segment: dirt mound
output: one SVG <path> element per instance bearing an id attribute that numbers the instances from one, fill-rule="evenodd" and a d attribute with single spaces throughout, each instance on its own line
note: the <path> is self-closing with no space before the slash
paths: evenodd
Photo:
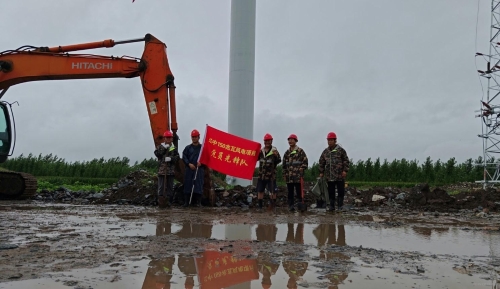
<path id="1" fill-rule="evenodd" d="M 454 186 L 430 188 L 428 184 L 421 184 L 409 189 L 405 189 L 390 187 L 376 187 L 361 190 L 355 187 L 346 188 L 344 203 L 346 207 L 362 207 L 373 208 L 383 206 L 394 206 L 404 208 L 420 210 L 449 211 L 455 211 L 463 209 L 478 210 L 500 211 L 500 192 L 496 189 L 480 189 L 473 185 L 462 183 Z M 157 206 L 157 189 L 158 179 L 156 174 L 151 174 L 146 171 L 140 170 L 131 173 L 114 184 L 109 188 L 100 192 L 73 192 L 62 187 L 52 192 L 43 191 L 33 198 L 40 201 L 90 204 L 123 204 L 153 206 Z M 255 186 L 242 187 L 238 186 L 226 190 L 227 184 L 212 174 L 206 176 L 205 181 L 206 185 L 202 205 L 208 206 L 252 208 L 259 205 Z M 314 194 L 307 193 L 314 184 L 306 182 L 304 186 L 306 206 L 312 206 L 325 207 L 326 204 L 318 203 Z M 277 197 L 277 206 L 282 207 L 288 206 L 288 194 L 286 186 L 281 186 L 276 189 Z M 184 185 L 176 182 L 174 186 L 174 206 L 183 205 L 183 197 Z M 264 205 L 270 204 L 270 194 L 264 194 Z M 457 188 L 462 188 L 463 192 L 456 193 Z M 452 188 L 451 195 L 446 188 Z"/>

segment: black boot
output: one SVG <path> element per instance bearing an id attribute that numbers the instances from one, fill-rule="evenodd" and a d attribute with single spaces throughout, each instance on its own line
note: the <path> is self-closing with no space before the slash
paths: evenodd
<path id="1" fill-rule="evenodd" d="M 190 196 L 189 194 L 184 194 L 184 202 L 183 207 L 187 207 L 189 206 Z"/>
<path id="2" fill-rule="evenodd" d="M 258 199 L 258 203 L 259 209 L 262 209 L 263 205 L 263 199 Z"/>
<path id="3" fill-rule="evenodd" d="M 201 207 L 201 199 L 202 195 L 200 194 L 194 194 L 193 197 L 194 201 L 193 199 L 194 203 L 193 201 L 195 207 Z"/>

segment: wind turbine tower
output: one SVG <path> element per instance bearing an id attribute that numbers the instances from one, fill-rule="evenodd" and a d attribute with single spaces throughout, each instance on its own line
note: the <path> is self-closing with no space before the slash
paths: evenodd
<path id="1" fill-rule="evenodd" d="M 229 73 L 228 122 L 228 132 L 246 139 L 253 140 L 254 112 L 254 92 L 255 58 L 255 37 L 256 15 L 256 0 L 231 0 L 230 50 Z M 247 180 L 236 178 L 235 184 L 246 186 L 252 183 Z"/>

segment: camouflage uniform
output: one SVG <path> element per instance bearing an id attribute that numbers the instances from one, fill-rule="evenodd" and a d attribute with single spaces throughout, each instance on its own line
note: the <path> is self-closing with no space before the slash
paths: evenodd
<path id="1" fill-rule="evenodd" d="M 348 172 L 349 168 L 349 160 L 346 152 L 343 148 L 337 145 L 332 151 L 330 148 L 326 148 L 322 153 L 319 160 L 319 171 L 324 174 L 325 179 L 329 182 L 338 181 L 343 181 L 345 180 L 341 175 L 343 171 Z"/>
<path id="2" fill-rule="evenodd" d="M 283 159 L 283 175 L 284 175 L 288 190 L 288 203 L 290 210 L 293 210 L 294 202 L 294 189 L 296 193 L 298 201 L 300 202 L 302 201 L 300 181 L 303 176 L 305 171 L 308 167 L 308 159 L 306 154 L 304 150 L 298 147 L 292 152 L 289 148 L 285 153 Z"/>
<path id="3" fill-rule="evenodd" d="M 172 144 L 167 149 L 163 145 L 159 145 L 154 152 L 155 156 L 157 157 L 158 163 L 158 194 L 159 198 L 163 197 L 164 198 L 168 196 L 171 203 L 173 196 L 173 188 L 175 173 L 175 165 L 178 161 L 180 157 L 177 148 Z M 167 162 L 165 160 L 166 157 L 170 157 L 172 159 Z M 166 194 L 163 193 L 166 191 Z"/>
<path id="4" fill-rule="evenodd" d="M 324 177 L 328 184 L 328 189 L 330 204 L 330 208 L 332 211 L 335 207 L 335 188 L 337 188 L 338 196 L 338 208 L 341 209 L 343 205 L 345 186 L 345 179 L 342 175 L 342 172 L 348 172 L 349 168 L 349 160 L 346 152 L 341 146 L 337 145 L 332 149 L 328 147 L 322 153 L 319 160 L 319 171 Z"/>
<path id="5" fill-rule="evenodd" d="M 285 178 L 286 183 L 300 183 L 300 178 L 303 176 L 304 172 L 308 167 L 308 159 L 306 154 L 304 150 L 298 147 L 293 151 L 287 150 L 284 155 L 283 160 L 283 174 Z"/>
<path id="6" fill-rule="evenodd" d="M 266 186 L 271 194 L 275 192 L 276 168 L 279 163 L 281 163 L 281 157 L 279 153 L 273 145 L 270 151 L 266 153 L 264 148 L 260 151 L 259 156 L 259 170 L 257 188 L 257 192 L 264 192 Z M 272 151 L 274 148 L 276 151 L 276 156 Z"/>
<path id="7" fill-rule="evenodd" d="M 175 165 L 180 157 L 179 153 L 176 147 L 172 144 L 170 147 L 166 148 L 162 145 L 158 146 L 154 153 L 157 158 L 159 167 L 158 170 L 158 175 L 165 176 L 163 175 L 171 176 L 175 176 Z M 164 161 L 166 157 L 170 157 L 172 159 L 168 162 Z"/>
<path id="8" fill-rule="evenodd" d="M 259 173 L 258 178 L 262 180 L 274 180 L 276 177 L 276 168 L 278 164 L 282 161 L 279 153 L 274 146 L 273 146 L 271 150 L 266 153 L 265 148 L 260 151 L 259 156 Z M 273 152 L 272 149 L 276 150 L 276 156 Z"/>

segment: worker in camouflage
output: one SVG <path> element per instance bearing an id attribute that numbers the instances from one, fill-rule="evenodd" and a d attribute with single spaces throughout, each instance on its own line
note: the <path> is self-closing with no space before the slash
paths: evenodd
<path id="1" fill-rule="evenodd" d="M 301 178 L 303 178 L 305 170 L 308 168 L 308 159 L 306 154 L 304 150 L 296 145 L 298 139 L 295 134 L 291 134 L 288 138 L 289 148 L 285 153 L 283 159 L 283 177 L 287 185 L 288 193 L 288 203 L 290 211 L 295 211 L 294 204 L 294 191 L 296 192 L 298 201 L 302 203 L 301 188 Z"/>
<path id="2" fill-rule="evenodd" d="M 337 137 L 335 133 L 331 132 L 327 136 L 328 147 L 321 154 L 319 161 L 319 170 L 320 174 L 319 177 L 326 178 L 330 203 L 328 210 L 333 212 L 335 209 L 335 188 L 337 189 L 338 197 L 337 202 L 339 211 L 343 209 L 345 185 L 345 180 L 349 167 L 349 160 L 346 151 L 341 146 L 337 144 Z"/>
<path id="3" fill-rule="evenodd" d="M 270 194 L 271 203 L 271 207 L 275 207 L 276 199 L 275 183 L 276 179 L 276 169 L 278 164 L 281 163 L 281 157 L 275 146 L 272 146 L 273 138 L 269 133 L 264 136 L 264 148 L 260 151 L 259 156 L 259 171 L 257 184 L 258 200 L 259 209 L 262 209 L 263 205 L 263 200 L 265 188 L 267 187 Z"/>
<path id="4" fill-rule="evenodd" d="M 172 203 L 173 199 L 173 190 L 175 171 L 175 165 L 180 157 L 177 149 L 173 143 L 173 135 L 171 131 L 166 131 L 163 136 L 164 136 L 164 142 L 159 145 L 154 152 L 154 153 L 158 160 L 158 201 L 159 207 L 163 208 L 168 206 Z"/>

